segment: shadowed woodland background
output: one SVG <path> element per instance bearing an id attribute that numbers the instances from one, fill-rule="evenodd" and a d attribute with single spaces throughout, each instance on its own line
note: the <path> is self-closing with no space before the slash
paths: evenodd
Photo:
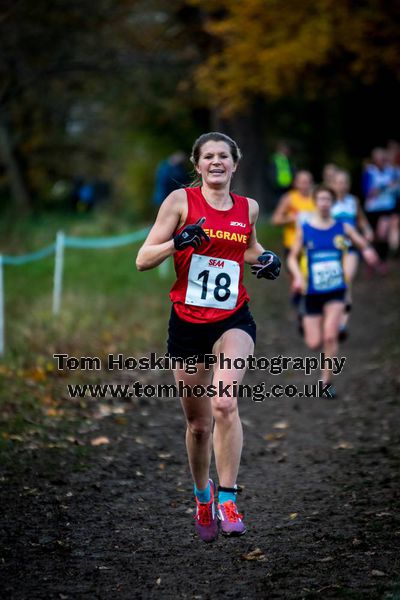
<path id="1" fill-rule="evenodd" d="M 11 205 L 22 212 L 36 211 L 64 201 L 54 184 L 78 175 L 103 177 L 113 184 L 115 206 L 129 210 L 139 218 L 148 215 L 155 166 L 169 151 L 179 148 L 189 151 L 194 137 L 205 130 L 222 129 L 237 139 L 245 156 L 235 184 L 237 190 L 254 196 L 269 207 L 264 167 L 278 138 L 287 138 L 293 145 L 298 166 L 311 169 L 318 180 L 323 163 L 334 160 L 357 175 L 371 147 L 399 137 L 399 3 L 377 0 L 359 2 L 324 0 L 309 1 L 247 0 L 239 3 L 226 0 L 125 0 L 73 1 L 20 0 L 2 5 L 0 16 L 0 107 L 1 189 L 2 205 Z"/>

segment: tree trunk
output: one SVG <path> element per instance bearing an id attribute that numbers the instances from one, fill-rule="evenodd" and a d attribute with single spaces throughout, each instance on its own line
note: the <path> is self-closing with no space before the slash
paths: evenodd
<path id="1" fill-rule="evenodd" d="M 14 205 L 20 214 L 26 215 L 30 213 L 32 208 L 31 198 L 22 173 L 22 169 L 13 145 L 8 123 L 4 114 L 0 116 L 0 150 L 7 173 Z"/>
<path id="2" fill-rule="evenodd" d="M 265 118 L 264 101 L 256 99 L 246 112 L 240 113 L 228 119 L 224 119 L 215 111 L 212 115 L 212 125 L 215 130 L 225 133 L 234 139 L 240 148 L 243 156 L 239 168 L 232 181 L 232 190 L 242 195 L 255 198 L 259 204 L 261 213 L 269 212 L 272 207 L 272 198 L 268 188 L 266 150 L 264 134 L 264 122 Z"/>

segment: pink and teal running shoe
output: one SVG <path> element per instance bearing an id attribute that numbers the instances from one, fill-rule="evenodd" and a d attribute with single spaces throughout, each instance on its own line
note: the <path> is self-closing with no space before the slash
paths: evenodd
<path id="1" fill-rule="evenodd" d="M 231 500 L 230 500 L 218 505 L 218 517 L 220 521 L 220 527 L 223 534 L 233 536 L 238 536 L 246 533 L 246 527 L 243 521 L 243 515 L 238 513 L 237 505 Z"/>
<path id="2" fill-rule="evenodd" d="M 196 497 L 197 510 L 194 517 L 195 521 L 196 530 L 200 538 L 205 542 L 212 542 L 218 537 L 218 520 L 215 508 L 214 500 L 215 494 L 215 487 L 213 482 L 210 478 L 210 483 L 211 497 L 209 502 L 205 503 L 200 503 Z"/>

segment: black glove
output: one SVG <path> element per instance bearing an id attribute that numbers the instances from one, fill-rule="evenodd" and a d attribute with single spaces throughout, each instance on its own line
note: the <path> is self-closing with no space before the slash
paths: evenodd
<path id="1" fill-rule="evenodd" d="M 184 250 L 190 246 L 196 249 L 200 246 L 204 239 L 209 243 L 210 239 L 201 226 L 205 222 L 206 218 L 202 216 L 196 223 L 191 225 L 187 225 L 182 231 L 173 238 L 176 250 Z"/>
<path id="2" fill-rule="evenodd" d="M 262 255 L 258 257 L 258 263 L 251 266 L 251 272 L 259 278 L 264 278 L 274 280 L 279 276 L 281 268 L 281 262 L 278 256 L 274 252 L 270 251 L 264 251 Z"/>

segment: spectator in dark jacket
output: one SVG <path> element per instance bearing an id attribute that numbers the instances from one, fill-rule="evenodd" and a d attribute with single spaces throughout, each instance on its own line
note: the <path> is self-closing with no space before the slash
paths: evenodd
<path id="1" fill-rule="evenodd" d="M 182 151 L 176 151 L 166 159 L 160 162 L 156 170 L 155 183 L 155 188 L 153 198 L 153 202 L 156 207 L 159 207 L 166 197 L 174 190 L 188 185 L 189 179 L 188 173 L 185 166 L 186 156 Z"/>

